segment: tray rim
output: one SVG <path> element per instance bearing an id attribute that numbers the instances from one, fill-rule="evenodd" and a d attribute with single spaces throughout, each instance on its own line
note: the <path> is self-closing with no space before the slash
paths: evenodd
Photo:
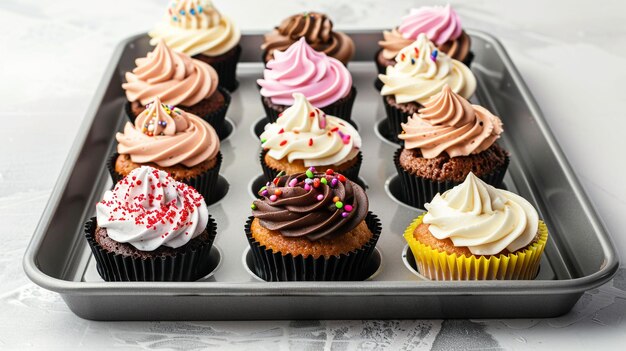
<path id="1" fill-rule="evenodd" d="M 46 275 L 37 265 L 36 256 L 41 246 L 52 216 L 60 204 L 60 200 L 100 105 L 111 77 L 116 73 L 117 64 L 127 43 L 147 34 L 144 32 L 129 36 L 118 43 L 81 124 L 26 251 L 22 262 L 24 270 L 29 279 L 41 287 L 61 294 L 76 295 L 97 295 L 166 296 L 173 295 L 196 296 L 375 296 L 446 295 L 544 295 L 582 293 L 606 283 L 615 275 L 619 267 L 619 261 L 615 245 L 572 169 L 531 93 L 501 42 L 494 36 L 483 31 L 467 29 L 468 35 L 480 38 L 491 44 L 502 60 L 530 110 L 541 132 L 550 146 L 573 191 L 596 234 L 605 255 L 605 261 L 600 269 L 592 274 L 577 278 L 561 280 L 521 281 L 422 281 L 418 283 L 405 281 L 332 282 L 244 282 L 240 283 L 226 282 L 91 282 L 69 281 Z M 381 34 L 383 29 L 346 30 L 346 34 Z M 262 36 L 263 31 L 243 31 L 242 36 Z M 312 284 L 316 286 L 315 292 L 311 291 Z"/>

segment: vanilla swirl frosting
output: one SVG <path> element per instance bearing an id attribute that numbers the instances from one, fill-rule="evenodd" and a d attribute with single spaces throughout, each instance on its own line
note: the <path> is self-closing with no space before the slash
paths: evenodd
<path id="1" fill-rule="evenodd" d="M 97 219 L 98 226 L 107 230 L 107 235 L 112 239 L 121 243 L 127 243 L 142 251 L 153 251 L 162 246 L 173 248 L 181 247 L 200 234 L 205 230 L 209 216 L 203 197 L 194 189 L 169 177 L 167 173 L 148 166 L 144 166 L 134 170 L 126 177 L 116 184 L 113 190 L 106 191 L 102 200 L 96 205 Z"/>
<path id="2" fill-rule="evenodd" d="M 179 164 L 191 167 L 216 157 L 220 146 L 219 139 L 214 129 L 205 121 L 194 115 L 169 105 L 162 104 L 158 97 L 136 118 L 134 125 L 127 121 L 123 133 L 117 133 L 116 138 L 119 144 L 117 149 L 120 154 L 128 154 L 133 162 L 143 164 L 152 162 L 162 167 L 168 167 Z"/>
<path id="3" fill-rule="evenodd" d="M 262 87 L 260 92 L 262 96 L 269 97 L 273 104 L 289 106 L 294 104 L 293 93 L 302 93 L 312 105 L 321 108 L 327 106 L 347 96 L 350 92 L 352 85 L 352 78 L 346 67 L 338 60 L 316 51 L 302 38 L 292 45 L 285 51 L 276 51 L 273 59 L 267 63 L 267 67 L 264 71 L 264 78 L 256 81 Z"/>
<path id="4" fill-rule="evenodd" d="M 537 234 L 539 222 L 537 212 L 527 200 L 513 193 L 493 187 L 485 183 L 473 174 L 469 173 L 465 181 L 461 184 L 441 194 L 437 194 L 433 200 L 425 205 L 427 212 L 423 219 L 423 223 L 428 224 L 430 233 L 439 240 L 450 239 L 455 247 L 467 247 L 473 255 L 495 255 L 506 249 L 510 252 L 514 252 L 530 244 Z"/>
<path id="5" fill-rule="evenodd" d="M 240 41 L 241 33 L 238 27 L 227 17 L 222 15 L 213 5 L 211 0 L 173 0 L 168 8 L 168 12 L 163 21 L 147 34 L 152 38 L 150 44 L 155 45 L 162 39 L 174 50 L 192 56 L 202 54 L 212 57 L 224 54 L 236 46 Z"/>
<path id="6" fill-rule="evenodd" d="M 333 116 L 327 115 L 322 111 L 312 106 L 302 93 L 294 93 L 293 97 L 295 101 L 294 105 L 285 110 L 275 123 L 267 124 L 264 131 L 261 135 L 262 147 L 268 150 L 268 155 L 273 158 L 279 160 L 286 157 L 289 162 L 296 160 L 303 160 L 305 167 L 318 166 L 339 165 L 354 158 L 358 153 L 361 146 L 361 138 L 356 129 L 343 120 Z"/>
<path id="7" fill-rule="evenodd" d="M 138 100 L 143 106 L 151 102 L 157 97 L 165 104 L 172 105 L 192 106 L 204 99 L 213 95 L 218 85 L 218 77 L 216 71 L 206 63 L 192 58 L 185 54 L 175 52 L 166 45 L 164 41 L 160 40 L 153 51 L 145 57 L 136 60 L 137 67 L 131 72 L 127 72 L 125 77 L 128 82 L 121 85 L 126 92 L 127 99 L 132 102 Z"/>
<path id="8" fill-rule="evenodd" d="M 476 87 L 476 80 L 469 68 L 462 63 L 449 57 L 435 48 L 434 44 L 428 40 L 425 34 L 420 34 L 415 42 L 401 50 L 395 59 L 397 63 L 393 66 L 387 67 L 386 74 L 378 75 L 384 85 L 381 91 L 381 95 L 394 95 L 397 103 L 417 102 L 423 104 L 433 95 L 438 94 L 446 83 L 456 93 L 468 99 L 473 95 Z"/>
<path id="9" fill-rule="evenodd" d="M 353 41 L 350 37 L 341 32 L 333 31 L 333 23 L 325 14 L 314 12 L 306 12 L 304 13 L 291 16 L 282 21 L 280 25 L 271 32 L 265 35 L 265 40 L 261 48 L 266 51 L 270 59 L 272 54 L 275 50 L 279 50 L 283 51 L 301 38 L 305 38 L 308 44 L 312 46 L 314 50 L 323 52 L 329 56 L 334 57 L 346 65 L 354 54 L 355 49 Z"/>
<path id="10" fill-rule="evenodd" d="M 440 93 L 431 97 L 418 112 L 408 119 L 407 123 L 402 123 L 403 133 L 397 136 L 404 141 L 406 150 L 419 148 L 424 158 L 434 158 L 445 152 L 451 157 L 466 156 L 479 153 L 489 148 L 500 136 L 503 131 L 501 120 L 479 105 L 473 105 L 463 98 L 455 93 L 446 85 Z"/>

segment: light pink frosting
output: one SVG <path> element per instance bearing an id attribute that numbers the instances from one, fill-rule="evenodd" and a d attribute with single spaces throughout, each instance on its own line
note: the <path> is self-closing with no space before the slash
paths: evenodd
<path id="1" fill-rule="evenodd" d="M 402 22 L 398 29 L 406 39 L 416 39 L 420 33 L 425 33 L 427 37 L 437 45 L 441 45 L 450 40 L 454 40 L 461 36 L 462 30 L 460 18 L 449 4 L 444 7 L 440 6 L 424 7 L 411 9 L 409 14 L 403 17 Z"/>
<path id="2" fill-rule="evenodd" d="M 407 123 L 402 124 L 403 133 L 399 135 L 400 139 L 404 140 L 406 149 L 420 149 L 424 158 L 433 158 L 445 152 L 451 157 L 466 156 L 479 153 L 489 148 L 500 136 L 503 131 L 500 119 L 481 106 L 471 104 L 466 100 L 452 91 L 446 84 L 441 92 L 433 96 L 425 103 L 425 107 L 408 119 Z"/>
<path id="3" fill-rule="evenodd" d="M 162 167 L 169 167 L 177 164 L 181 164 L 190 167 L 216 157 L 220 146 L 219 139 L 215 131 L 207 122 L 196 116 L 174 107 L 162 104 L 158 97 L 136 118 L 134 125 L 128 121 L 122 133 L 117 133 L 116 138 L 119 144 L 117 149 L 120 154 L 128 154 L 133 162 L 143 164 L 152 162 Z"/>
<path id="4" fill-rule="evenodd" d="M 293 93 L 302 93 L 313 106 L 320 108 L 327 106 L 347 96 L 350 92 L 352 85 L 352 78 L 346 67 L 338 60 L 328 56 L 322 52 L 317 52 L 307 43 L 303 37 L 284 51 L 275 51 L 273 60 L 269 61 L 264 72 L 264 78 L 256 81 L 262 88 L 260 92 L 262 96 L 269 97 L 274 104 L 290 106 L 294 104 Z"/>
<path id="5" fill-rule="evenodd" d="M 165 44 L 163 40 L 160 40 L 153 51 L 148 53 L 147 57 L 136 59 L 137 67 L 131 72 L 125 73 L 127 82 L 122 85 L 126 92 L 127 99 L 132 102 L 139 100 L 143 106 L 153 101 L 155 97 L 159 97 L 162 102 L 169 105 L 193 106 L 202 100 L 211 96 L 218 87 L 218 77 L 216 71 L 206 63 L 192 58 L 185 54 L 175 52 Z"/>

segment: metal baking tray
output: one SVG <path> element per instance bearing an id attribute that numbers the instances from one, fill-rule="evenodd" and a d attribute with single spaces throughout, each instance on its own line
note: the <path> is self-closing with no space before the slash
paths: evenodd
<path id="1" fill-rule="evenodd" d="M 253 195 L 251 188 L 258 183 L 261 170 L 258 159 L 260 148 L 255 132 L 262 124 L 263 112 L 256 81 L 262 74 L 261 34 L 247 34 L 242 37 L 243 56 L 238 69 L 240 88 L 235 92 L 227 116 L 233 128 L 230 136 L 222 142 L 223 163 L 220 182 L 231 185 L 225 197 L 208 209 L 219 225 L 213 254 L 214 272 L 198 282 L 104 282 L 96 273 L 94 260 L 82 234 L 83 223 L 95 213 L 95 204 L 112 184 L 104 164 L 115 147 L 114 135 L 127 122 L 122 110 L 125 99 L 121 86 L 124 73 L 134 67 L 134 60 L 150 51 L 146 34 L 130 37 L 118 46 L 87 114 L 24 258 L 24 268 L 30 279 L 40 286 L 59 293 L 73 312 L 83 318 L 99 320 L 163 320 L 455 318 L 550 317 L 568 312 L 584 292 L 608 281 L 618 269 L 618 260 L 614 246 L 567 162 L 531 95 L 501 44 L 490 34 L 469 30 L 475 57 L 472 68 L 479 82 L 475 100 L 502 118 L 506 130 L 501 143 L 512 155 L 505 185 L 534 204 L 549 227 L 550 235 L 538 277 L 531 281 L 485 281 L 441 282 L 422 279 L 415 271 L 402 236 L 403 231 L 420 212 L 393 199 L 399 187 L 391 156 L 398 146 L 385 140 L 382 99 L 374 86 L 376 71 L 373 61 L 381 31 L 349 32 L 356 43 L 357 53 L 349 67 L 358 90 L 353 115 L 363 139 L 363 165 L 360 175 L 367 188 L 371 208 L 382 220 L 383 231 L 365 281 L 335 282 L 262 282 L 248 270 L 247 244 L 243 229 Z"/>

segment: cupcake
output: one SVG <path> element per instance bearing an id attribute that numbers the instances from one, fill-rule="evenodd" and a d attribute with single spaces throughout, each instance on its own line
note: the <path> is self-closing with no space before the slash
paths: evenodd
<path id="1" fill-rule="evenodd" d="M 408 15 L 404 16 L 400 25 L 390 31 L 383 31 L 384 40 L 377 42 L 381 48 L 376 55 L 376 63 L 380 74 L 385 73 L 386 66 L 392 66 L 396 64 L 395 58 L 402 49 L 410 45 L 418 38 L 419 34 L 425 34 L 429 40 L 435 44 L 438 50 L 453 59 L 460 61 L 469 66 L 474 56 L 470 50 L 471 42 L 470 38 L 462 28 L 460 17 L 449 4 L 445 6 L 427 6 L 411 9 Z"/>
<path id="2" fill-rule="evenodd" d="M 136 60 L 137 67 L 125 75 L 127 82 L 122 85 L 128 100 L 126 107 L 129 118 L 133 121 L 138 115 L 144 111 L 146 105 L 150 103 L 157 97 L 165 104 L 182 108 L 186 111 L 200 117 L 210 123 L 221 137 L 225 136 L 225 117 L 230 101 L 230 94 L 225 90 L 218 87 L 218 77 L 216 71 L 209 65 L 201 61 L 191 58 L 185 54 L 175 52 L 161 40 L 147 56 Z"/>
<path id="3" fill-rule="evenodd" d="M 508 153 L 495 142 L 503 131 L 500 119 L 481 106 L 470 104 L 467 100 L 456 94 L 446 85 L 441 92 L 431 98 L 419 112 L 408 119 L 407 123 L 402 124 L 403 133 L 398 136 L 404 143 L 404 147 L 399 149 L 393 157 L 403 191 L 403 199 L 407 204 L 420 208 L 436 194 L 447 190 L 464 181 L 470 172 L 492 185 L 497 187 L 501 186 L 509 161 Z"/>
<path id="4" fill-rule="evenodd" d="M 538 219 L 538 213 L 527 200 L 513 193 L 492 187 L 470 173 L 463 183 L 441 194 L 437 194 L 426 206 L 428 212 L 414 220 L 404 233 L 414 257 L 419 273 L 429 279 L 438 280 L 532 280 L 537 276 L 542 253 L 546 245 L 548 233 L 545 223 Z"/>
<path id="5" fill-rule="evenodd" d="M 261 153 L 261 163 L 264 173 L 268 180 L 274 179 L 281 172 L 288 174 L 295 174 L 305 172 L 311 167 L 315 167 L 321 171 L 331 168 L 356 181 L 362 161 L 361 149 L 361 138 L 355 128 L 345 121 L 333 116 L 327 115 L 322 111 L 312 106 L 302 93 L 293 93 L 294 104 L 285 110 L 275 123 L 267 124 L 260 137 L 263 149 Z"/>
<path id="6" fill-rule="evenodd" d="M 385 107 L 389 132 L 393 137 L 401 132 L 400 124 L 407 121 L 407 117 L 417 112 L 430 97 L 440 92 L 446 84 L 456 93 L 467 99 L 472 96 L 476 88 L 476 80 L 469 68 L 459 61 L 452 59 L 436 49 L 433 43 L 428 40 L 425 34 L 420 34 L 415 42 L 401 50 L 395 59 L 397 64 L 386 68 L 386 74 L 380 74 L 379 78 L 384 84 L 381 90 Z"/>
<path id="7" fill-rule="evenodd" d="M 200 279 L 210 273 L 209 255 L 216 233 L 216 224 L 209 214 L 202 196 L 194 189 L 169 177 L 167 173 L 148 166 L 143 166 L 132 171 L 129 175 L 118 182 L 113 189 L 106 192 L 102 200 L 96 206 L 97 216 L 89 220 L 85 227 L 85 234 L 94 256 L 99 274 L 105 281 L 192 281 Z"/>
<path id="8" fill-rule="evenodd" d="M 134 123 L 127 122 L 122 133 L 117 133 L 116 138 L 118 142 L 117 153 L 113 155 L 109 161 L 109 169 L 114 183 L 129 175 L 133 171 L 143 166 L 150 166 L 164 171 L 171 175 L 174 179 L 192 186 L 211 204 L 222 160 L 219 140 L 215 131 L 208 123 L 197 116 L 174 107 L 162 104 L 157 96 L 153 103 L 148 105 L 146 109 L 138 116 Z"/>
<path id="9" fill-rule="evenodd" d="M 211 0 L 172 0 L 163 21 L 148 33 L 151 38 L 150 45 L 157 45 L 160 40 L 164 40 L 168 46 L 177 51 L 209 64 L 216 70 L 219 77 L 220 85 L 231 91 L 237 89 L 236 69 L 241 53 L 240 41 L 241 35 L 239 28 L 227 17 L 221 14 L 213 5 Z"/>
<path id="10" fill-rule="evenodd" d="M 349 62 L 354 55 L 355 49 L 353 40 L 347 35 L 341 32 L 333 31 L 333 22 L 324 14 L 316 12 L 306 12 L 291 16 L 282 21 L 281 24 L 272 31 L 264 35 L 264 42 L 261 47 L 263 51 L 263 59 L 266 63 L 273 59 L 275 51 L 284 51 L 303 37 L 314 50 L 321 52 L 340 61 L 345 65 Z"/>
<path id="11" fill-rule="evenodd" d="M 273 123 L 286 108 L 294 104 L 293 93 L 298 92 L 304 94 L 311 104 L 328 114 L 350 121 L 353 103 L 356 96 L 356 90 L 352 85 L 352 78 L 346 67 L 338 60 L 328 56 L 322 52 L 316 51 L 302 38 L 284 51 L 275 51 L 273 60 L 268 62 L 264 71 L 264 78 L 257 80 L 260 90 L 262 101 L 268 120 Z"/>
<path id="12" fill-rule="evenodd" d="M 261 199 L 255 200 L 251 205 L 252 213 L 245 225 L 245 233 L 250 244 L 254 265 L 253 270 L 258 276 L 267 281 L 363 280 L 367 278 L 364 268 L 371 256 L 381 231 L 380 222 L 377 217 L 368 211 L 368 198 L 361 187 L 337 173 L 330 170 L 325 173 L 314 173 L 310 172 L 283 176 L 275 179 L 260 190 Z"/>

